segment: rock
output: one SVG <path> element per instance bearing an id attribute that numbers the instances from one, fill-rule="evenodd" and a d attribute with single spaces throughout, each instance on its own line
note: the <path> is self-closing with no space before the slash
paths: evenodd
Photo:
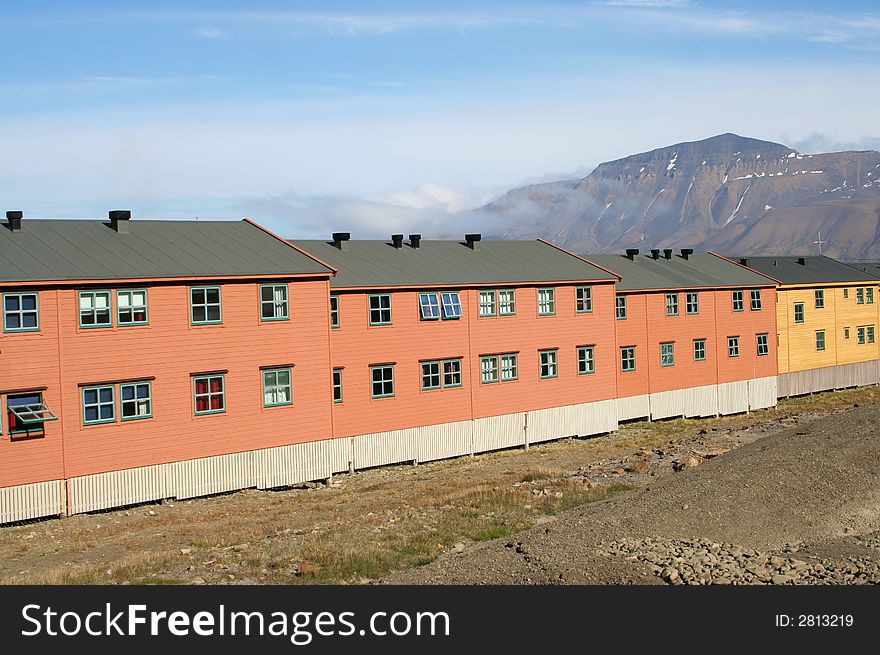
<path id="1" fill-rule="evenodd" d="M 202 578 L 200 577 L 196 577 L 198 578 L 194 578 L 191 582 L 191 584 L 196 585 L 205 585 L 206 581 Z"/>
<path id="2" fill-rule="evenodd" d="M 190 555 L 188 554 L 192 553 L 192 548 L 181 548 L 180 550 L 181 554 L 186 555 Z"/>
<path id="3" fill-rule="evenodd" d="M 794 582 L 795 578 L 789 575 L 776 574 L 772 576 L 771 580 L 772 584 L 777 585 L 781 585 Z"/>
<path id="4" fill-rule="evenodd" d="M 677 570 L 671 567 L 667 567 L 662 571 L 661 575 L 662 579 L 668 583 L 672 584 L 676 583 L 679 579 L 679 574 Z"/>
<path id="5" fill-rule="evenodd" d="M 683 510 L 687 510 L 689 509 L 689 505 L 687 504 L 683 504 L 681 508 Z"/>
<path id="6" fill-rule="evenodd" d="M 712 578 L 712 585 L 729 585 L 733 583 L 729 577 L 721 576 L 723 577 Z"/>

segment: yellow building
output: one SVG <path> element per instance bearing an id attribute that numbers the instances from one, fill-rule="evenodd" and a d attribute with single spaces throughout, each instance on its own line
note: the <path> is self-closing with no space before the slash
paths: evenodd
<path id="1" fill-rule="evenodd" d="M 801 257 L 752 257 L 739 259 L 741 263 L 779 281 L 777 293 L 778 393 L 779 397 L 847 387 L 880 383 L 880 339 L 877 331 L 880 324 L 880 275 L 823 256 Z"/>

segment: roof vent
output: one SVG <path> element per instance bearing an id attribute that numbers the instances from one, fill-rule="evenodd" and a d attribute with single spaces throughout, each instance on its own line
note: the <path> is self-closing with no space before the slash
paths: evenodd
<path id="1" fill-rule="evenodd" d="M 8 222 L 8 226 L 11 231 L 22 231 L 22 226 L 23 212 L 18 210 L 11 211 L 6 211 L 6 217 Z"/>
<path id="2" fill-rule="evenodd" d="M 630 249 L 626 249 L 625 254 L 626 252 L 626 257 L 631 260 L 633 260 L 635 256 L 639 255 L 639 249 L 635 249 L 631 248 Z"/>
<path id="3" fill-rule="evenodd" d="M 806 260 L 804 257 L 800 257 L 798 258 L 797 259 L 797 263 L 802 266 L 806 266 Z"/>
<path id="4" fill-rule="evenodd" d="M 348 243 L 350 239 L 350 233 L 332 233 L 332 237 L 333 245 L 340 250 L 348 250 Z"/>
<path id="5" fill-rule="evenodd" d="M 399 249 L 402 248 L 404 235 L 400 234 L 392 234 L 391 236 L 392 244 L 395 249 Z"/>
<path id="6" fill-rule="evenodd" d="M 111 223 L 111 227 L 118 233 L 129 233 L 129 227 L 131 216 L 131 210 L 111 210 L 109 213 L 109 218 Z"/>
<path id="7" fill-rule="evenodd" d="M 693 254 L 693 249 L 689 248 L 683 248 L 680 250 L 681 256 L 683 259 L 688 260 L 689 256 Z"/>
<path id="8" fill-rule="evenodd" d="M 481 239 L 481 234 L 466 234 L 465 239 L 467 246 L 474 250 L 479 250 L 479 247 Z"/>
<path id="9" fill-rule="evenodd" d="M 421 234 L 409 234 L 410 243 L 411 247 L 415 249 L 419 248 L 420 246 Z"/>
<path id="10" fill-rule="evenodd" d="M 671 260 L 673 249 L 665 249 L 663 250 L 664 258 L 667 260 Z"/>
<path id="11" fill-rule="evenodd" d="M 744 266 L 748 266 L 748 262 L 749 262 L 748 258 L 740 258 L 739 263 Z"/>
<path id="12" fill-rule="evenodd" d="M 660 250 L 658 249 L 651 249 L 650 251 L 650 255 L 652 259 L 657 260 L 659 259 Z"/>

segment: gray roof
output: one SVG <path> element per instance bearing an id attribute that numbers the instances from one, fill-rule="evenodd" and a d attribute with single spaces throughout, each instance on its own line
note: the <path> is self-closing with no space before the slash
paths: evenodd
<path id="1" fill-rule="evenodd" d="M 768 256 L 766 257 L 745 257 L 748 266 L 780 280 L 784 284 L 817 284 L 837 282 L 854 282 L 876 280 L 880 280 L 880 276 L 875 272 L 868 272 L 825 256 L 808 256 L 804 257 L 788 256 Z M 799 261 L 804 261 L 803 266 Z"/>
<path id="2" fill-rule="evenodd" d="M 0 224 L 0 282 L 87 280 L 107 280 L 133 278 L 213 277 L 224 276 L 304 274 L 328 275 L 331 270 L 246 221 L 178 221 L 130 220 L 130 233 L 117 233 L 108 222 L 100 220 L 57 220 L 24 218 L 22 230 L 13 232 L 6 224 Z"/>
<path id="3" fill-rule="evenodd" d="M 387 240 L 350 240 L 346 250 L 341 250 L 330 242 L 319 240 L 293 240 L 294 244 L 339 270 L 337 277 L 331 279 L 331 287 L 381 288 L 403 286 L 462 286 L 472 284 L 497 284 L 540 283 L 560 281 L 616 280 L 615 276 L 572 255 L 540 241 L 512 241 L 490 240 L 480 242 L 477 250 L 473 250 L 464 243 L 452 240 L 422 240 L 419 248 L 412 248 L 407 241 L 398 250 Z"/>
<path id="4" fill-rule="evenodd" d="M 583 256 L 588 259 L 621 275 L 623 279 L 617 286 L 618 290 L 676 289 L 739 287 L 775 285 L 774 281 L 720 257 L 707 253 L 694 253 L 686 259 L 676 253 L 668 260 L 661 255 L 656 261 L 649 255 L 639 254 L 632 260 L 623 255 L 598 254 Z"/>

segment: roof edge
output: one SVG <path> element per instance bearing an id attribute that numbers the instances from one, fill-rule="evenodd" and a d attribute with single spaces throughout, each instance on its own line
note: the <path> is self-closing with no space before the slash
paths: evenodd
<path id="1" fill-rule="evenodd" d="M 622 281 L 622 276 L 615 272 L 600 265 L 590 261 L 583 257 L 547 240 L 538 237 L 537 241 L 551 247 L 599 269 L 616 277 L 618 282 Z"/>
<path id="2" fill-rule="evenodd" d="M 283 238 L 249 218 L 246 217 L 241 220 L 247 223 L 303 255 L 330 270 L 331 277 L 336 277 L 338 273 L 337 269 L 309 253 L 296 246 L 291 242 Z"/>
<path id="3" fill-rule="evenodd" d="M 779 285 L 783 285 L 782 281 L 775 278 L 750 267 L 742 264 L 713 251 L 708 251 L 707 254 L 711 255 L 752 272 L 771 281 Z"/>

